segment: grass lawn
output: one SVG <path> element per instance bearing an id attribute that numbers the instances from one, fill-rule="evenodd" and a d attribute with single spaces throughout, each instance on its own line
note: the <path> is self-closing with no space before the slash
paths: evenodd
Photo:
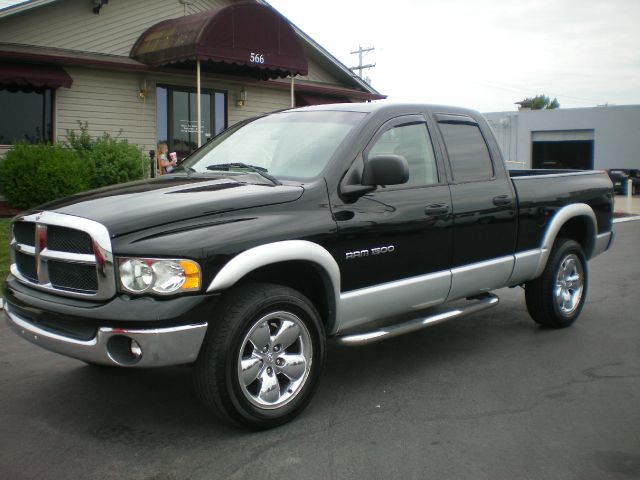
<path id="1" fill-rule="evenodd" d="M 10 219 L 6 218 L 0 218 L 0 282 L 4 281 L 7 276 L 9 272 L 9 231 Z"/>

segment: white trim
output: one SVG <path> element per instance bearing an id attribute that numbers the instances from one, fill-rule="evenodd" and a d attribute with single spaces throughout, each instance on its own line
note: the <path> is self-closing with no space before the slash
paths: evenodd
<path id="1" fill-rule="evenodd" d="M 223 290 L 232 286 L 247 274 L 261 267 L 276 263 L 299 260 L 315 262 L 326 270 L 334 284 L 335 292 L 340 292 L 340 272 L 337 264 L 329 252 L 321 246 L 312 242 L 300 240 L 287 240 L 258 246 L 242 252 L 228 262 L 218 273 L 207 288 L 207 292 Z"/>
<path id="2" fill-rule="evenodd" d="M 328 318 L 328 333 L 331 334 L 336 322 L 340 317 L 340 307 L 339 303 L 341 283 L 340 270 L 333 256 L 323 247 L 313 242 L 301 240 L 287 240 L 254 247 L 239 254 L 229 261 L 218 273 L 207 288 L 207 292 L 219 291 L 229 288 L 246 275 L 257 269 L 269 265 L 289 261 L 304 261 L 316 264 L 325 272 L 331 284 L 333 291 L 333 300 L 335 304 L 335 318 Z"/>
<path id="3" fill-rule="evenodd" d="M 589 230 L 587 233 L 587 244 L 584 249 L 587 260 L 592 257 L 597 229 L 597 223 L 595 214 L 589 205 L 582 203 L 577 203 L 568 205 L 558 210 L 549 222 L 544 235 L 541 247 L 542 253 L 535 273 L 532 278 L 536 278 L 541 275 L 544 270 L 554 243 L 561 228 L 570 220 L 577 217 L 585 217 L 588 219 L 587 226 Z"/>

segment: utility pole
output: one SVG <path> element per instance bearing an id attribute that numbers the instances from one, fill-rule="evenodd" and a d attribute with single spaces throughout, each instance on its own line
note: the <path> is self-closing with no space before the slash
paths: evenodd
<path id="1" fill-rule="evenodd" d="M 375 50 L 375 47 L 363 48 L 360 44 L 358 50 L 350 52 L 352 54 L 357 54 L 359 61 L 357 66 L 349 68 L 353 71 L 358 71 L 358 76 L 363 79 L 363 70 L 375 67 L 376 63 L 363 65 L 363 58 L 364 54 Z"/>

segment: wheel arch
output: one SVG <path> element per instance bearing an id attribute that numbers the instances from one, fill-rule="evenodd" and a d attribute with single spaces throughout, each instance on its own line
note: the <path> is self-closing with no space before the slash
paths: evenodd
<path id="1" fill-rule="evenodd" d="M 541 275 L 548 261 L 552 249 L 555 242 L 558 237 L 570 238 L 578 242 L 581 246 L 588 261 L 593 255 L 596 242 L 597 230 L 597 223 L 595 214 L 589 205 L 582 203 L 578 203 L 565 206 L 558 210 L 550 221 L 545 231 L 542 241 L 540 259 L 533 279 Z"/>
<path id="2" fill-rule="evenodd" d="M 258 246 L 245 251 L 232 258 L 216 275 L 207 289 L 207 292 L 221 291 L 239 284 L 253 281 L 283 284 L 301 292 L 313 302 L 323 319 L 327 333 L 331 334 L 335 331 L 339 317 L 340 273 L 337 263 L 328 251 L 316 243 L 303 240 L 287 240 Z"/>

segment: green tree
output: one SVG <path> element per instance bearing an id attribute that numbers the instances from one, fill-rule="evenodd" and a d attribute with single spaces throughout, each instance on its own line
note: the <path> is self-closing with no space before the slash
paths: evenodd
<path id="1" fill-rule="evenodd" d="M 557 98 L 550 99 L 550 97 L 543 94 L 539 94 L 534 97 L 528 97 L 523 100 L 515 103 L 521 106 L 521 108 L 529 108 L 533 110 L 548 109 L 556 109 L 561 108 Z"/>

